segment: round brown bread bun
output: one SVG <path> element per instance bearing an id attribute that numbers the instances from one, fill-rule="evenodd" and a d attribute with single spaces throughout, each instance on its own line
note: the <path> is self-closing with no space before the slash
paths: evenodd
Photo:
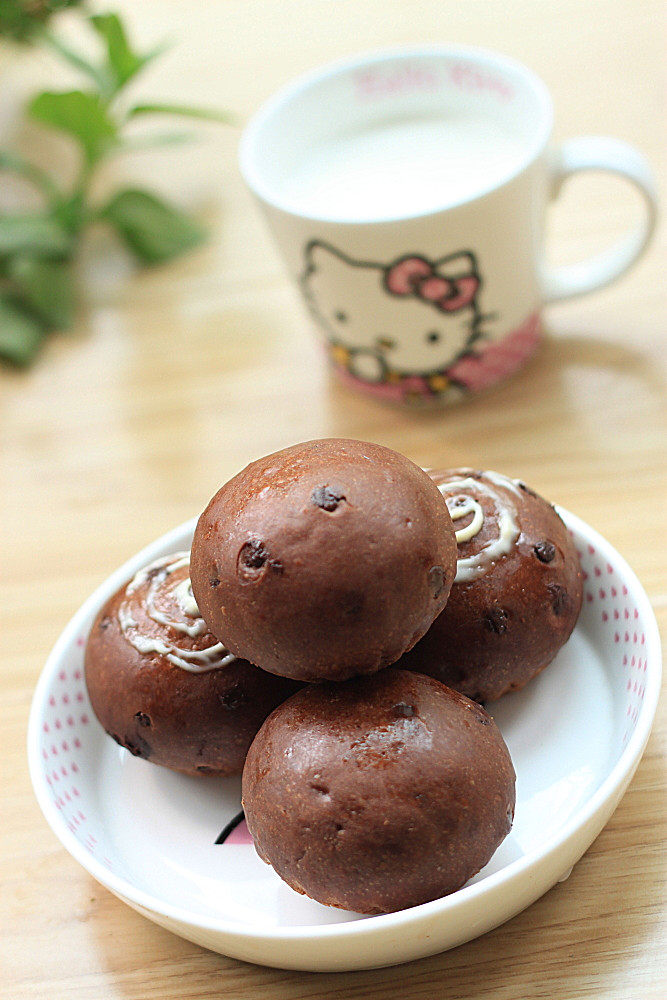
<path id="1" fill-rule="evenodd" d="M 459 538 L 457 576 L 446 607 L 417 646 L 401 660 L 400 667 L 426 673 L 478 701 L 495 700 L 507 692 L 520 689 L 553 660 L 574 629 L 582 604 L 582 574 L 577 553 L 566 527 L 552 506 L 522 483 L 494 473 L 461 469 L 430 472 L 448 502 Z"/>
<path id="2" fill-rule="evenodd" d="M 379 445 L 354 440 L 326 439 L 298 444 L 252 463 L 217 492 L 199 519 L 193 540 L 191 574 L 194 594 L 209 629 L 234 653 L 271 672 L 307 681 L 338 680 L 375 671 L 394 662 L 424 634 L 445 605 L 455 572 L 456 544 L 447 505 L 429 476 L 405 457 Z"/>
<path id="3" fill-rule="evenodd" d="M 97 616 L 90 633 L 85 654 L 85 676 L 92 707 L 100 723 L 111 736 L 134 755 L 188 774 L 240 774 L 252 739 L 268 714 L 300 687 L 296 683 L 267 674 L 247 662 L 231 656 L 208 631 L 195 605 L 188 579 L 188 553 L 178 553 L 155 561 L 137 574 L 110 599 Z"/>
<path id="4" fill-rule="evenodd" d="M 279 707 L 263 725 L 250 748 L 243 774 L 243 804 L 248 825 L 258 852 L 292 888 L 325 904 L 369 914 L 389 912 L 427 902 L 457 890 L 486 864 L 511 828 L 515 801 L 515 775 L 509 753 L 497 727 L 483 708 L 431 678 L 390 668 L 370 677 L 357 678 L 346 683 L 308 686 Z"/>

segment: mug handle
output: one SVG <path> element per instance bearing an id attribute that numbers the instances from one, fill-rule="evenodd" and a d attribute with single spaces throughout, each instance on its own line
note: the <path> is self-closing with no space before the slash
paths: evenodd
<path id="1" fill-rule="evenodd" d="M 587 260 L 554 268 L 543 268 L 541 278 L 543 300 L 548 303 L 587 293 L 610 284 L 630 268 L 646 249 L 655 227 L 657 215 L 657 194 L 655 181 L 648 163 L 644 156 L 624 141 L 606 137 L 586 136 L 565 141 L 553 151 L 550 170 L 552 198 L 557 196 L 564 181 L 574 173 L 585 170 L 602 170 L 616 174 L 633 182 L 644 198 L 645 214 L 634 229 L 619 240 L 607 250 Z"/>

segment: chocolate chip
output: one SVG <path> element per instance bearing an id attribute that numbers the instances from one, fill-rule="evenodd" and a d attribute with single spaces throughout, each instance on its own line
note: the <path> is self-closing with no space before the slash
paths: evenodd
<path id="1" fill-rule="evenodd" d="M 551 599 L 551 603 L 554 614 L 559 616 L 570 607 L 570 599 L 565 588 L 557 584 L 549 584 L 547 588 Z"/>
<path id="2" fill-rule="evenodd" d="M 328 512 L 332 512 L 336 510 L 339 504 L 347 498 L 339 491 L 335 490 L 327 485 L 323 485 L 315 488 L 311 496 L 311 500 L 314 505 Z"/>
<path id="3" fill-rule="evenodd" d="M 480 724 L 487 726 L 490 724 L 491 720 L 487 713 L 482 699 L 478 697 L 479 698 L 470 700 L 477 702 L 474 706 L 475 711 L 474 712 L 475 717 Z"/>
<path id="4" fill-rule="evenodd" d="M 218 587 L 220 583 L 220 579 L 217 577 L 213 577 L 209 582 L 211 587 L 214 588 Z"/>
<path id="5" fill-rule="evenodd" d="M 219 701 L 224 708 L 230 711 L 235 710 L 247 701 L 247 697 L 242 689 L 239 685 L 235 685 L 222 695 L 219 695 Z"/>
<path id="6" fill-rule="evenodd" d="M 258 580 L 264 573 L 266 567 L 277 573 L 283 573 L 283 565 L 281 561 L 270 556 L 269 552 L 263 541 L 256 539 L 251 539 L 243 544 L 237 558 L 237 572 L 246 580 Z"/>
<path id="7" fill-rule="evenodd" d="M 546 539 L 534 546 L 534 550 L 535 554 L 540 561 L 544 563 L 550 563 L 554 558 L 556 554 L 556 549 L 554 545 Z"/>
<path id="8" fill-rule="evenodd" d="M 100 620 L 99 625 L 100 630 L 106 630 L 111 623 L 111 620 L 107 615 Z"/>
<path id="9" fill-rule="evenodd" d="M 151 720 L 149 716 L 145 713 L 141 712 L 137 712 L 134 717 L 137 721 L 140 726 L 145 727 L 151 727 Z"/>
<path id="10" fill-rule="evenodd" d="M 259 569 L 263 567 L 268 558 L 269 553 L 261 540 L 253 539 L 243 544 L 239 554 L 239 559 L 247 569 Z"/>
<path id="11" fill-rule="evenodd" d="M 393 706 L 392 710 L 394 715 L 399 718 L 412 718 L 415 714 L 415 710 L 414 706 L 403 702 L 400 702 Z"/>
<path id="12" fill-rule="evenodd" d="M 342 618 L 346 620 L 353 620 L 359 618 L 363 611 L 364 605 L 364 596 L 354 591 L 349 592 L 340 592 L 337 596 L 336 603 Z"/>
<path id="13" fill-rule="evenodd" d="M 468 498 L 465 496 L 459 496 L 454 500 L 453 507 L 459 507 L 463 506 L 468 502 Z"/>
<path id="14" fill-rule="evenodd" d="M 433 598 L 437 599 L 444 589 L 445 575 L 443 568 L 440 566 L 434 566 L 429 570 L 428 577 L 429 585 L 433 592 Z"/>
<path id="15" fill-rule="evenodd" d="M 126 739 L 124 743 L 122 743 L 130 753 L 134 756 L 146 759 L 150 758 L 152 750 L 149 744 L 141 737 L 136 734 L 134 740 L 132 741 Z"/>
<path id="16" fill-rule="evenodd" d="M 198 765 L 196 769 L 198 773 L 205 774 L 210 774 L 214 772 L 214 768 L 204 765 Z"/>
<path id="17" fill-rule="evenodd" d="M 507 631 L 508 615 L 504 610 L 498 607 L 493 607 L 487 611 L 484 620 L 484 625 L 488 630 L 497 634 L 502 634 Z"/>

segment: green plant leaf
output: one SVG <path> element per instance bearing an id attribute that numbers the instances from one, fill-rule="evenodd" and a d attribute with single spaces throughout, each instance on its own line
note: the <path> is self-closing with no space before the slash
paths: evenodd
<path id="1" fill-rule="evenodd" d="M 47 30 L 40 30 L 39 36 L 44 42 L 73 67 L 82 72 L 90 78 L 102 92 L 108 92 L 110 83 L 109 76 L 104 67 L 98 67 L 65 44 L 58 36 Z"/>
<path id="2" fill-rule="evenodd" d="M 48 126 L 67 132 L 78 140 L 83 148 L 88 162 L 93 163 L 113 144 L 117 135 L 117 126 L 110 118 L 103 103 L 97 94 L 77 90 L 68 92 L 41 92 L 28 105 L 28 112 L 32 118 Z"/>
<path id="3" fill-rule="evenodd" d="M 184 117 L 195 119 L 231 124 L 235 121 L 234 116 L 227 112 L 185 105 L 166 103 L 148 103 L 136 105 L 130 108 L 126 115 L 128 119 L 139 116 L 157 114 Z"/>
<path id="4" fill-rule="evenodd" d="M 70 253 L 72 246 L 70 234 L 56 219 L 49 215 L 32 214 L 34 215 L 14 215 L 0 216 L 0 256 L 28 253 L 45 257 L 62 258 Z"/>
<path id="5" fill-rule="evenodd" d="M 141 55 L 133 50 L 128 39 L 123 23 L 117 14 L 112 13 L 91 16 L 90 21 L 92 25 L 105 42 L 107 50 L 108 67 L 115 82 L 115 90 L 119 90 L 149 62 L 157 56 L 161 50 L 157 49 L 145 54 Z"/>
<path id="6" fill-rule="evenodd" d="M 127 189 L 117 193 L 103 209 L 101 215 L 111 223 L 125 242 L 142 262 L 152 264 L 163 262 L 183 253 L 201 243 L 205 237 L 205 232 L 194 220 L 149 192 L 137 189 Z"/>
<path id="7" fill-rule="evenodd" d="M 195 141 L 198 137 L 192 132 L 174 131 L 173 132 L 157 133 L 125 139 L 121 140 L 115 150 L 116 153 L 133 152 L 138 152 L 158 147 L 180 145 L 186 143 Z"/>
<path id="8" fill-rule="evenodd" d="M 7 274 L 23 301 L 37 317 L 50 327 L 58 329 L 65 329 L 70 326 L 73 319 L 75 304 L 74 290 L 69 264 L 62 262 L 44 261 L 26 256 L 20 256 L 9 259 L 7 266 Z"/>
<path id="9" fill-rule="evenodd" d="M 60 192 L 52 179 L 46 172 L 17 153 L 5 150 L 0 150 L 0 171 L 8 171 L 21 176 L 42 192 L 48 201 L 52 201 L 60 197 Z"/>
<path id="10" fill-rule="evenodd" d="M 0 36 L 7 36 L 23 43 L 32 42 L 44 22 L 48 21 L 56 13 L 65 8 L 78 5 L 82 0 L 33 0 L 29 3 L 24 0 L 3 0 L 0 4 Z"/>
<path id="11" fill-rule="evenodd" d="M 89 211 L 85 197 L 85 192 L 78 187 L 69 197 L 63 199 L 53 208 L 53 216 L 75 239 L 88 221 Z"/>
<path id="12" fill-rule="evenodd" d="M 34 358 L 47 332 L 43 324 L 14 302 L 10 296 L 0 294 L 0 357 L 6 361 L 21 367 L 27 366 Z"/>

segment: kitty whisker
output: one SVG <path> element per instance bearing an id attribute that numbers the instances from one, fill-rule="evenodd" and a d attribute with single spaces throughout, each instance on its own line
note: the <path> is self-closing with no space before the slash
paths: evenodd
<path id="1" fill-rule="evenodd" d="M 487 330 L 481 329 L 481 325 L 486 322 L 496 320 L 499 314 L 495 313 L 480 313 L 475 316 L 472 322 L 467 348 L 470 348 L 474 344 L 480 340 L 489 338 L 490 334 Z"/>

